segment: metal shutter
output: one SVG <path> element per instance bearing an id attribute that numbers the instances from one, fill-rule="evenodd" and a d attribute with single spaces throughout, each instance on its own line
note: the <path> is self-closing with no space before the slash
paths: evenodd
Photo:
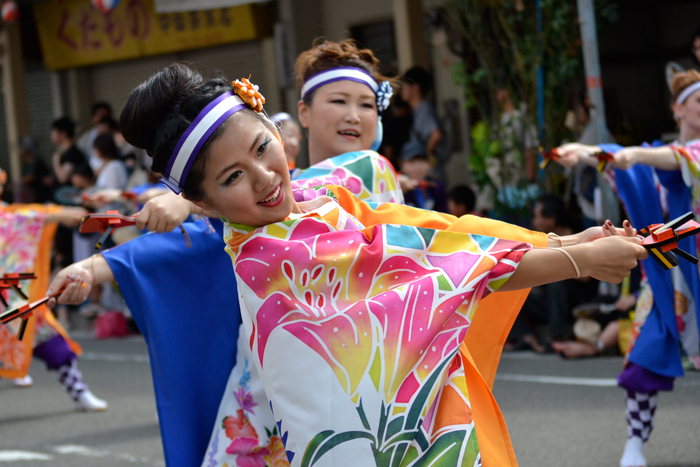
<path id="1" fill-rule="evenodd" d="M 179 53 L 181 60 L 192 62 L 205 78 L 215 77 L 218 73 L 222 73 L 224 77 L 232 81 L 243 77 L 247 78 L 250 74 L 252 82 L 259 85 L 263 94 L 265 89 L 272 89 L 276 84 L 276 76 L 266 76 L 263 60 L 263 53 L 261 41 L 250 41 Z"/>
<path id="2" fill-rule="evenodd" d="M 26 91 L 29 123 L 29 135 L 36 140 L 40 157 L 50 166 L 52 155 L 55 149 L 50 139 L 50 127 L 53 120 L 53 114 L 51 92 L 50 73 L 41 66 L 30 66 L 25 69 L 25 87 Z M 0 92 L 0 167 L 9 173 L 9 154 L 5 111 L 4 106 L 4 95 Z"/>
<path id="3" fill-rule="evenodd" d="M 101 65 L 89 68 L 90 94 L 91 102 L 104 101 L 111 105 L 117 117 L 129 94 L 135 87 L 160 69 L 174 62 L 181 61 L 193 62 L 205 78 L 215 77 L 219 71 L 228 79 L 235 79 L 252 75 L 252 82 L 259 83 L 262 89 L 276 87 L 275 76 L 265 76 L 261 40 L 244 42 L 196 50 Z"/>
<path id="4" fill-rule="evenodd" d="M 36 67 L 27 67 L 25 74 L 25 83 L 27 95 L 27 102 L 30 130 L 30 134 L 36 141 L 39 154 L 50 168 L 51 162 L 51 157 L 55 149 L 50 138 L 50 134 L 51 124 L 54 119 L 52 104 L 52 99 L 51 76 L 49 71 L 45 70 L 43 66 Z"/>
<path id="5" fill-rule="evenodd" d="M 91 67 L 88 73 L 88 80 L 90 88 L 88 95 L 92 103 L 103 101 L 109 103 L 112 107 L 115 117 L 118 118 L 122 108 L 132 90 L 139 84 L 162 68 L 178 60 L 176 54 L 166 54 L 157 56 L 118 62 Z"/>

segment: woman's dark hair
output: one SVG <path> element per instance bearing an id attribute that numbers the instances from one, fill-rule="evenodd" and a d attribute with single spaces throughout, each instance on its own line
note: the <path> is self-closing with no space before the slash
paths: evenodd
<path id="1" fill-rule="evenodd" d="M 183 63 L 176 63 L 162 69 L 132 91 L 121 113 L 119 122 L 125 140 L 134 146 L 145 150 L 153 158 L 152 171 L 165 174 L 170 157 L 179 139 L 191 123 L 206 106 L 221 95 L 232 90 L 231 82 L 222 77 L 205 81 L 202 76 L 188 65 Z M 222 133 L 226 125 L 224 122 L 206 141 L 190 171 L 183 188 L 184 195 L 189 199 L 197 201 L 205 198 L 201 187 L 209 147 Z M 234 115 L 248 115 L 259 120 L 272 129 L 274 125 L 265 118 L 250 109 L 246 109 Z"/>
<path id="2" fill-rule="evenodd" d="M 100 134 L 95 137 L 93 144 L 93 148 L 97 150 L 103 158 L 110 160 L 115 160 L 120 159 L 120 155 L 119 151 L 116 146 L 113 136 L 110 134 Z"/>
<path id="3" fill-rule="evenodd" d="M 355 67 L 367 71 L 379 84 L 387 80 L 394 86 L 396 81 L 387 77 L 379 72 L 379 61 L 371 50 L 359 48 L 354 40 L 348 39 L 339 42 L 327 41 L 321 38 L 314 41 L 312 48 L 299 55 L 295 64 L 296 83 L 299 90 L 310 76 L 323 71 L 340 67 Z M 310 92 L 303 100 L 306 105 L 310 105 L 316 92 Z"/>

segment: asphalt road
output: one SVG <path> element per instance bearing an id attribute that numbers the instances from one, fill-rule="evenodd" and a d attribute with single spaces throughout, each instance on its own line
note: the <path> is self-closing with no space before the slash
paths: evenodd
<path id="1" fill-rule="evenodd" d="M 125 466 L 146 467 L 164 466 L 146 347 L 140 338 L 131 338 L 124 340 L 101 341 L 79 339 L 86 352 L 79 365 L 91 390 L 111 405 L 105 413 L 80 413 L 72 411 L 72 403 L 59 384 L 54 373 L 47 372 L 40 361 L 34 361 L 31 373 L 35 381 L 33 388 L 17 389 L 8 381 L 0 381 L 0 466 L 101 467 Z M 626 428 L 622 390 L 614 386 L 614 378 L 621 365 L 621 358 L 603 358 L 580 361 L 565 361 L 555 356 L 537 356 L 528 352 L 504 355 L 494 390 L 508 424 L 520 467 L 616 467 L 624 444 Z M 700 467 L 700 373 L 691 373 L 676 382 L 676 390 L 660 396 L 656 427 L 646 451 L 650 467 Z"/>

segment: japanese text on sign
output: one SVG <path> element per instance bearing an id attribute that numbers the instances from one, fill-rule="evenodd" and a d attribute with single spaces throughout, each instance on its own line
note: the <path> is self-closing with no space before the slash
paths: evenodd
<path id="1" fill-rule="evenodd" d="M 156 14 L 153 10 L 153 0 L 124 0 L 111 12 L 104 14 L 92 6 L 89 0 L 65 0 L 59 3 L 47 2 L 35 5 L 35 15 L 45 62 L 47 69 L 58 69 L 102 63 L 205 47 L 259 38 L 261 33 L 256 26 L 255 12 L 252 6 L 248 5 L 211 10 Z"/>

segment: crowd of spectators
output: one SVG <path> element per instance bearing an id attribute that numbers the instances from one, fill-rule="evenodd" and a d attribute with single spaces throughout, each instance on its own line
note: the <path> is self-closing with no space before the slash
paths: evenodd
<path id="1" fill-rule="evenodd" d="M 73 206 L 82 206 L 86 213 L 104 213 L 112 210 L 129 216 L 141 209 L 144 195 L 150 197 L 168 192 L 165 187 L 157 182 L 158 178 L 149 172 L 146 154 L 125 142 L 111 108 L 107 103 L 100 102 L 93 105 L 91 115 L 91 126 L 80 134 L 76 135 L 76 124 L 68 117 L 62 117 L 53 121 L 49 130 L 51 141 L 55 149 L 48 164 L 39 152 L 36 141 L 28 135 L 20 140 L 21 177 L 7 195 L 14 195 L 14 203 L 51 203 Z M 91 233 L 83 234 L 78 229 L 59 226 L 55 239 L 53 263 L 54 268 L 61 268 L 86 258 L 93 254 L 100 234 Z M 93 288 L 90 299 L 76 311 L 91 319 L 108 312 L 115 312 L 128 316 L 128 311 L 115 289 L 110 286 Z M 71 311 L 66 307 L 58 307 L 57 314 L 60 321 L 69 329 L 71 324 Z M 114 235 L 116 240 L 132 238 L 141 232 L 132 232 L 133 235 Z M 114 241 L 111 237 L 105 246 L 114 245 Z"/>

